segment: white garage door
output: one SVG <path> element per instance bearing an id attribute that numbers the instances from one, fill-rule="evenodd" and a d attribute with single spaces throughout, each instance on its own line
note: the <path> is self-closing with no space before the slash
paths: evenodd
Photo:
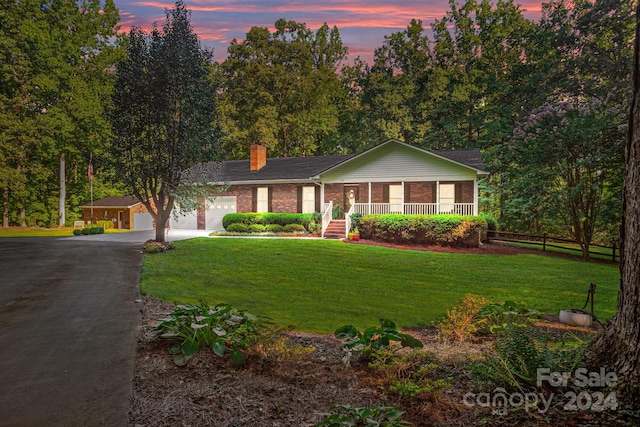
<path id="1" fill-rule="evenodd" d="M 153 230 L 153 219 L 150 213 L 134 213 L 133 217 L 134 225 L 133 223 L 134 230 Z"/>
<path id="2" fill-rule="evenodd" d="M 225 214 L 232 213 L 236 213 L 236 196 L 224 196 L 222 197 L 218 197 L 212 202 L 207 202 L 205 219 L 206 221 L 206 230 L 223 230 L 222 221 Z"/>
<path id="3" fill-rule="evenodd" d="M 170 228 L 175 229 L 184 229 L 197 230 L 197 211 L 193 211 L 183 215 L 178 215 L 177 219 L 174 218 L 173 213 L 170 218 Z"/>

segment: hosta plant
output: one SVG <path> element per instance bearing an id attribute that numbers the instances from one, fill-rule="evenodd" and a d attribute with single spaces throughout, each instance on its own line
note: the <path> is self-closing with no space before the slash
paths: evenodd
<path id="1" fill-rule="evenodd" d="M 264 327 L 264 321 L 260 320 L 255 316 L 243 311 L 234 308 L 227 304 L 221 304 L 211 307 L 203 300 L 197 305 L 178 305 L 173 312 L 161 319 L 154 325 L 159 337 L 183 340 L 180 344 L 173 346 L 169 353 L 175 355 L 174 362 L 179 366 L 185 366 L 189 359 L 197 353 L 201 347 L 210 347 L 216 355 L 223 356 L 229 354 L 233 362 L 240 365 L 244 363 L 246 349 Z"/>
<path id="2" fill-rule="evenodd" d="M 532 324 L 535 320 L 540 318 L 540 311 L 527 308 L 524 302 L 517 303 L 510 301 L 505 301 L 503 304 L 495 303 L 485 305 L 478 311 L 474 318 L 474 324 L 478 332 L 489 335 L 516 327 L 526 327 Z"/>
<path id="3" fill-rule="evenodd" d="M 392 407 L 357 408 L 349 406 L 331 406 L 332 414 L 327 415 L 323 421 L 314 425 L 314 427 L 339 427 L 354 426 L 377 427 L 401 427 L 412 426 L 413 424 L 399 419 L 404 413 L 404 412 Z"/>
<path id="4" fill-rule="evenodd" d="M 411 335 L 403 333 L 397 330 L 395 323 L 387 319 L 379 319 L 380 326 L 371 327 L 363 331 L 360 331 L 352 325 L 345 325 L 336 330 L 334 334 L 338 339 L 344 340 L 343 345 L 343 350 L 348 351 L 354 351 L 360 353 L 365 360 L 370 359 L 374 351 L 388 348 L 392 342 L 398 342 L 401 347 L 422 348 L 423 344 Z"/>

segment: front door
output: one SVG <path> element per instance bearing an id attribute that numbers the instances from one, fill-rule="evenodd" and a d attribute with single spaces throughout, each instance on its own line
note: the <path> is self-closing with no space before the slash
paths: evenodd
<path id="1" fill-rule="evenodd" d="M 344 206 L 345 213 L 349 211 L 353 203 L 358 203 L 359 197 L 359 186 L 355 185 L 344 185 L 344 202 L 343 206 Z"/>
<path id="2" fill-rule="evenodd" d="M 122 229 L 124 225 L 124 211 L 118 211 L 118 223 L 117 227 L 118 229 Z"/>

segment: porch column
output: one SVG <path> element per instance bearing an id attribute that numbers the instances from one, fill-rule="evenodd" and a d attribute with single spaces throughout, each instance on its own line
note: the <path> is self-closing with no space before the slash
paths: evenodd
<path id="1" fill-rule="evenodd" d="M 321 187 L 321 213 L 324 214 L 325 196 L 325 185 L 323 181 L 320 185 Z"/>
<path id="2" fill-rule="evenodd" d="M 369 180 L 368 185 L 368 213 L 371 214 L 371 200 L 372 202 L 371 194 L 372 188 L 372 184 Z"/>
<path id="3" fill-rule="evenodd" d="M 401 183 L 401 200 L 402 212 L 404 215 L 405 211 L 405 183 L 403 180 Z"/>
<path id="4" fill-rule="evenodd" d="M 478 215 L 478 184 L 477 177 L 474 181 L 474 200 L 473 211 L 473 215 L 476 216 Z"/>
<path id="5" fill-rule="evenodd" d="M 437 180 L 436 183 L 436 214 L 439 214 L 440 212 L 440 205 L 439 186 L 439 180 Z"/>

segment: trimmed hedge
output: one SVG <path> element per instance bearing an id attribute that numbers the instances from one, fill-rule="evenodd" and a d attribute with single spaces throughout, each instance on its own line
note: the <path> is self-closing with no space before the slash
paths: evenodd
<path id="1" fill-rule="evenodd" d="M 385 215 L 371 215 L 363 216 L 359 224 L 360 238 L 397 243 L 426 244 L 439 244 L 443 246 L 454 246 L 477 247 L 481 236 L 486 236 L 487 228 L 487 221 L 481 218 L 474 216 L 446 215 L 410 215 L 389 214 Z"/>
<path id="2" fill-rule="evenodd" d="M 306 232 L 306 230 L 304 226 L 300 224 L 296 224 L 292 223 L 284 226 L 284 232 L 294 233 L 299 232 Z"/>
<path id="3" fill-rule="evenodd" d="M 260 224 L 252 224 L 248 227 L 248 231 L 252 233 L 260 233 L 265 232 L 265 226 Z"/>
<path id="4" fill-rule="evenodd" d="M 241 223 L 234 223 L 229 225 L 226 229 L 227 231 L 231 232 L 235 232 L 244 233 L 248 232 L 249 227 L 247 224 Z"/>
<path id="5" fill-rule="evenodd" d="M 264 225 L 266 233 L 267 232 L 278 233 L 280 233 L 284 231 L 284 227 L 278 224 L 269 224 L 265 226 Z"/>
<path id="6" fill-rule="evenodd" d="M 224 216 L 223 219 L 222 224 L 226 231 L 232 231 L 228 227 L 233 224 L 244 224 L 248 226 L 255 224 L 259 224 L 265 226 L 273 224 L 283 226 L 283 227 L 289 224 L 298 224 L 307 229 L 313 214 L 287 213 L 232 213 Z"/>

